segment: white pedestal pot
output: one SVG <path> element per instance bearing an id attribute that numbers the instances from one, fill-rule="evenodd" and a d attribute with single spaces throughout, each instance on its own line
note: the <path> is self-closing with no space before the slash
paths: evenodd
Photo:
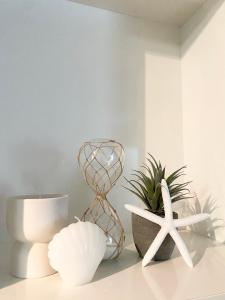
<path id="1" fill-rule="evenodd" d="M 37 278 L 46 276 L 55 273 L 49 264 L 47 253 L 48 253 L 48 244 L 56 233 L 58 232 L 67 225 L 68 211 L 68 195 L 42 195 L 36 196 L 27 195 L 25 196 L 19 196 L 8 199 L 7 212 L 7 227 L 10 234 L 15 240 L 12 248 L 11 259 L 11 274 L 20 278 Z"/>

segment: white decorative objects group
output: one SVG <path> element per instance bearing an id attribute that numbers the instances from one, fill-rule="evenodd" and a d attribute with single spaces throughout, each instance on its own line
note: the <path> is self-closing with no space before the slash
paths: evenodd
<path id="1" fill-rule="evenodd" d="M 160 230 L 153 242 L 150 246 L 148 250 L 143 259 L 142 264 L 143 266 L 147 266 L 156 253 L 167 235 L 169 233 L 175 242 L 180 252 L 188 266 L 192 268 L 193 266 L 192 260 L 190 255 L 185 244 L 176 229 L 178 227 L 191 225 L 205 220 L 211 216 L 205 213 L 195 215 L 181 219 L 174 220 L 172 210 L 172 204 L 170 195 L 166 180 L 163 179 L 161 183 L 161 188 L 163 199 L 165 214 L 165 218 L 162 218 L 146 210 L 139 208 L 135 206 L 126 204 L 125 206 L 128 210 L 161 226 Z"/>
<path id="2" fill-rule="evenodd" d="M 106 195 L 112 188 L 122 173 L 124 161 L 124 151 L 122 145 L 112 140 L 94 140 L 83 144 L 79 152 L 78 161 L 87 183 L 96 193 L 95 199 L 91 206 L 87 209 L 82 218 L 87 222 L 79 221 L 67 226 L 68 210 L 68 195 L 61 195 L 19 196 L 8 199 L 7 216 L 7 225 L 9 233 L 15 240 L 12 248 L 11 261 L 11 272 L 14 276 L 22 278 L 36 278 L 50 275 L 58 271 L 63 281 L 68 285 L 77 286 L 90 282 L 103 258 L 117 258 L 122 251 L 125 237 L 124 230 L 116 211 L 106 199 Z M 164 219 L 148 211 L 126 203 L 126 209 L 161 226 L 160 230 L 144 257 L 141 265 L 146 266 L 155 255 L 167 235 L 170 234 L 188 266 L 193 267 L 192 261 L 187 249 L 176 228 L 197 223 L 209 218 L 209 214 L 200 214 L 181 219 L 173 219 L 172 202 L 166 181 L 162 179 L 161 188 L 165 213 Z"/>
<path id="3" fill-rule="evenodd" d="M 43 195 L 35 196 L 28 195 L 26 196 L 19 196 L 8 199 L 7 216 L 7 227 L 10 234 L 15 240 L 12 248 L 11 259 L 11 274 L 20 278 L 34 278 L 43 277 L 55 273 L 49 264 L 47 253 L 48 253 L 48 244 L 57 232 L 67 225 L 68 211 L 68 195 Z"/>
<path id="4" fill-rule="evenodd" d="M 11 274 L 20 278 L 38 278 L 50 275 L 58 271 L 64 282 L 70 285 L 80 285 L 91 281 L 95 273 L 97 268 L 104 256 L 106 249 L 106 236 L 102 230 L 95 224 L 88 222 L 77 222 L 66 227 L 68 215 L 68 195 L 43 195 L 35 196 L 28 195 L 26 196 L 19 196 L 8 199 L 7 216 L 7 227 L 10 234 L 15 240 L 12 248 L 11 259 Z"/>
<path id="5" fill-rule="evenodd" d="M 65 284 L 77 286 L 87 283 L 91 281 L 98 267 L 104 256 L 106 248 L 106 237 L 103 231 L 95 224 L 88 222 L 83 222 L 79 220 L 77 223 L 74 223 L 63 229 L 57 234 L 53 238 L 49 245 L 49 250 L 48 254 L 51 266 L 58 271 Z"/>

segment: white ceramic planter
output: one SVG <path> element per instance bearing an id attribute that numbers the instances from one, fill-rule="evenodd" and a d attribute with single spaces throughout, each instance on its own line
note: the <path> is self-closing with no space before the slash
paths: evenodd
<path id="1" fill-rule="evenodd" d="M 37 278 L 46 276 L 54 273 L 54 271 L 49 264 L 47 253 L 48 253 L 48 244 L 56 233 L 58 232 L 67 225 L 68 211 L 68 195 L 27 195 L 25 196 L 19 196 L 8 199 L 7 208 L 7 227 L 10 234 L 15 240 L 12 248 L 11 259 L 11 274 L 20 278 Z"/>

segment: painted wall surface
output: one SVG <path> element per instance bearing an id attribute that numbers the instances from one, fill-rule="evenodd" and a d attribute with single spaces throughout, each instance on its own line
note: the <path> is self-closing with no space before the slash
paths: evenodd
<path id="1" fill-rule="evenodd" d="M 146 107 L 145 111 L 146 129 L 146 152 L 149 152 L 155 155 L 157 159 L 160 159 L 161 163 L 166 166 L 167 174 L 183 165 L 182 116 L 181 87 L 181 70 L 180 57 L 172 56 L 157 56 L 147 52 L 145 57 L 146 65 L 146 74 L 145 78 L 146 86 Z M 179 148 L 178 145 L 182 145 Z"/>
<path id="2" fill-rule="evenodd" d="M 179 84 L 174 83 L 179 80 L 179 66 L 177 60 L 179 53 L 177 28 L 166 27 L 98 9 L 80 5 L 64 0 L 20 0 L 16 1 L 0 0 L 0 185 L 0 240 L 6 240 L 5 217 L 6 197 L 17 194 L 42 193 L 69 193 L 71 197 L 70 219 L 74 215 L 80 216 L 94 196 L 85 183 L 78 168 L 76 157 L 80 146 L 84 141 L 98 137 L 107 137 L 116 139 L 124 145 L 126 154 L 125 175 L 127 175 L 143 161 L 146 148 L 158 157 L 162 155 L 164 161 L 168 158 L 170 166 L 179 164 L 181 159 L 180 114 Z M 130 230 L 130 215 L 123 207 L 124 202 L 136 202 L 135 198 L 121 187 L 125 180 L 121 179 L 108 197 L 118 211 L 127 230 Z M 166 120 L 172 125 L 170 133 L 163 139 L 161 124 L 166 127 Z M 166 148 L 171 137 L 173 141 L 170 146 L 174 154 L 167 155 Z M 173 78 L 168 83 L 164 74 L 168 74 Z M 163 112 L 160 107 L 165 104 Z M 148 113 L 144 114 L 146 106 Z"/>
<path id="3" fill-rule="evenodd" d="M 225 241 L 225 235 L 224 225 L 225 215 L 225 186 L 224 181 L 225 159 L 225 60 L 225 36 L 224 32 L 225 24 L 225 5 L 224 1 L 208 1 L 202 8 L 182 30 L 182 87 L 183 109 L 183 130 L 184 152 L 184 160 L 187 165 L 190 179 L 193 180 L 193 190 L 197 193 L 198 201 L 192 206 L 192 211 L 199 211 L 212 212 L 212 217 L 208 224 L 200 225 L 194 228 L 196 230 L 204 234 L 212 237 L 216 237 L 219 241 Z"/>

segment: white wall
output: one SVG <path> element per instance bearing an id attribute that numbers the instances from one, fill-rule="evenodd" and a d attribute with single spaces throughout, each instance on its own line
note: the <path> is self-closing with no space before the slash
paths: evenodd
<path id="1" fill-rule="evenodd" d="M 146 84 L 146 107 L 145 111 L 146 129 L 146 151 L 155 154 L 160 161 L 166 166 L 167 174 L 183 165 L 183 151 L 182 128 L 182 113 L 181 90 L 181 70 L 180 57 L 154 55 L 150 53 L 146 53 L 146 74 L 145 78 Z"/>
<path id="2" fill-rule="evenodd" d="M 77 166 L 76 155 L 82 142 L 92 138 L 101 137 L 115 138 L 124 145 L 126 153 L 125 175 L 130 174 L 132 168 L 137 168 L 144 158 L 145 147 L 158 157 L 163 153 L 163 159 L 169 158 L 171 166 L 181 160 L 180 115 L 180 108 L 174 110 L 179 100 L 179 88 L 174 81 L 179 81 L 178 75 L 180 71 L 176 61 L 179 53 L 177 28 L 166 27 L 98 9 L 80 5 L 64 0 L 20 0 L 16 1 L 0 0 L 0 171 L 0 240 L 7 239 L 5 227 L 5 198 L 15 194 L 68 192 L 71 196 L 71 214 L 80 216 L 94 196 L 85 183 Z M 121 188 L 122 179 L 108 196 L 112 203 L 117 209 L 127 230 L 130 230 L 129 224 L 130 217 L 123 207 L 124 202 L 135 201 L 134 197 Z M 161 122 L 166 126 L 165 117 L 172 121 L 172 128 L 174 132 L 169 134 L 168 138 L 172 136 L 174 154 L 166 156 L 166 144 L 156 129 Z M 161 73 L 171 74 L 173 87 L 172 96 L 166 97 L 171 90 L 165 76 L 161 84 Z M 148 111 L 147 120 L 145 127 L 145 105 Z M 146 74 L 151 74 L 148 80 L 144 80 Z M 164 102 L 165 106 L 163 113 L 160 107 Z M 165 88 L 165 94 L 157 91 Z M 151 87 L 155 92 L 150 93 Z"/>
<path id="3" fill-rule="evenodd" d="M 206 3 L 182 30 L 182 87 L 183 109 L 183 129 L 184 151 L 184 159 L 188 166 L 189 176 L 193 181 L 193 189 L 197 194 L 200 203 L 195 204 L 194 210 L 199 211 L 203 210 L 207 212 L 213 210 L 212 217 L 212 222 L 208 222 L 207 226 L 201 226 L 193 228 L 212 237 L 216 236 L 219 241 L 225 241 L 224 221 L 215 220 L 220 218 L 225 220 L 225 183 L 224 185 L 225 173 L 225 33 L 225 5 L 224 1 L 207 1 Z"/>

